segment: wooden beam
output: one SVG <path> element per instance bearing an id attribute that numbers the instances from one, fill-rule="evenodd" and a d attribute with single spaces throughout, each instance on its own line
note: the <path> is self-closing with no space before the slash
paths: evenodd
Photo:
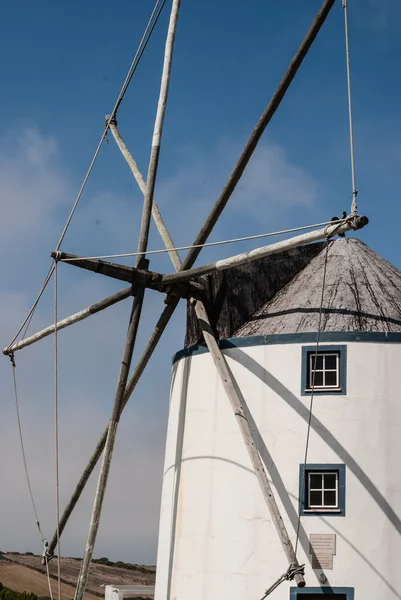
<path id="1" fill-rule="evenodd" d="M 363 228 L 369 221 L 366 216 L 352 215 L 346 221 L 340 224 L 335 224 L 285 240 L 217 261 L 198 267 L 164 275 L 158 273 L 125 266 L 96 259 L 83 259 L 74 255 L 58 252 L 52 253 L 52 257 L 66 260 L 70 264 L 120 280 L 134 282 L 158 291 L 186 298 L 192 297 L 202 297 L 203 287 L 194 281 L 190 281 L 213 272 L 220 271 L 235 267 L 306 244 L 331 237 L 335 235 Z M 183 284 L 188 282 L 188 288 L 175 289 L 173 284 Z M 184 263 L 179 262 L 182 269 Z"/>
<path id="2" fill-rule="evenodd" d="M 357 230 L 362 228 L 369 222 L 367 217 L 355 215 L 342 224 L 330 226 L 310 232 L 285 240 L 230 257 L 226 259 L 222 259 L 199 267 L 162 276 L 162 283 L 175 283 L 197 278 L 213 272 L 220 271 L 246 264 L 256 260 L 316 241 L 328 238 L 334 235 L 352 230 Z"/>
<path id="3" fill-rule="evenodd" d="M 146 191 L 146 183 L 137 165 L 137 164 L 124 142 L 117 127 L 117 123 L 115 119 L 110 122 L 109 127 L 118 146 L 130 169 L 142 193 L 145 195 Z M 181 261 L 177 252 L 174 248 L 174 243 L 166 227 L 158 206 L 155 201 L 153 201 L 152 210 L 153 219 L 164 244 L 167 249 L 174 267 L 177 269 Z"/>
<path id="4" fill-rule="evenodd" d="M 246 404 L 244 397 L 229 368 L 225 357 L 221 351 L 212 329 L 204 304 L 200 302 L 195 302 L 195 310 L 204 338 L 224 389 L 227 395 L 241 432 L 242 437 L 271 518 L 277 532 L 289 565 L 300 566 L 274 496 L 273 491 L 267 478 L 261 457 L 257 449 L 247 417 Z M 305 587 L 305 581 L 303 575 L 295 575 L 295 579 L 299 587 Z"/>
<path id="5" fill-rule="evenodd" d="M 20 350 L 54 333 L 55 329 L 59 331 L 73 324 L 81 321 L 121 301 L 132 295 L 132 288 L 128 287 L 100 301 L 58 322 L 55 328 L 54 324 L 36 333 L 29 337 L 19 341 L 8 347 L 3 350 L 3 354 L 8 355 L 13 354 L 15 351 Z"/>
<path id="6" fill-rule="evenodd" d="M 119 421 L 122 412 L 121 408 L 127 383 L 143 303 L 144 287 L 138 287 L 134 301 L 127 336 L 113 407 L 108 429 L 99 476 L 85 552 L 80 573 L 78 579 L 75 600 L 82 600 L 86 587 L 100 520 L 101 513 Z M 153 200 L 159 157 L 162 132 L 167 102 L 171 71 L 174 43 L 180 5 L 180 0 L 173 0 L 165 48 L 163 69 L 161 81 L 158 106 L 155 121 L 151 153 L 149 161 L 148 178 L 148 183 L 144 197 L 142 216 L 138 245 L 138 252 L 143 253 L 147 249 Z M 137 257 L 137 268 L 146 259 Z"/>
<path id="7" fill-rule="evenodd" d="M 169 284 L 163 283 L 163 275 L 159 273 L 136 267 L 130 267 L 97 259 L 86 259 L 73 254 L 61 252 L 52 252 L 51 256 L 68 264 L 122 281 L 163 293 L 187 299 L 194 297 L 200 299 L 204 297 L 204 287 L 201 283 L 189 281 L 177 284 Z"/>
<path id="8" fill-rule="evenodd" d="M 167 305 L 164 309 L 136 366 L 126 388 L 121 406 L 121 414 L 130 398 L 146 367 L 173 313 L 179 302 L 179 298 L 169 296 Z M 65 508 L 59 523 L 59 531 L 61 535 L 89 479 L 101 456 L 105 446 L 108 430 L 108 425 L 99 440 L 96 447 L 83 472 L 68 503 Z M 49 555 L 52 556 L 57 544 L 57 532 L 55 532 L 49 544 L 48 551 Z"/>
<path id="9" fill-rule="evenodd" d="M 304 39 L 295 55 L 271 100 L 256 125 L 243 150 L 240 157 L 213 208 L 194 242 L 193 246 L 205 243 L 208 237 L 236 187 L 264 131 L 280 105 L 289 87 L 326 19 L 333 5 L 336 0 L 325 0 Z M 182 270 L 190 268 L 194 263 L 201 249 L 197 248 L 190 251 L 183 263 Z"/>

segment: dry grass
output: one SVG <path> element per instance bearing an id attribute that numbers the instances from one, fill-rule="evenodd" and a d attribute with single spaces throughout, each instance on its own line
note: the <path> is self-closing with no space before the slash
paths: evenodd
<path id="1" fill-rule="evenodd" d="M 1 556 L 0 565 L 0 582 L 5 586 L 19 592 L 25 591 L 34 593 L 39 596 L 49 596 L 48 584 L 45 568 L 41 563 L 41 556 L 27 556 L 22 554 L 8 553 Z M 104 589 L 100 586 L 109 584 L 122 585 L 154 585 L 155 579 L 155 567 L 146 567 L 152 573 L 144 573 L 133 570 L 96 564 L 92 563 L 85 600 L 97 600 L 104 595 Z M 61 558 L 61 572 L 62 586 L 61 590 L 62 600 L 73 600 L 75 587 L 82 561 L 69 558 Z M 57 560 L 53 559 L 49 565 L 53 594 L 57 598 Z"/>

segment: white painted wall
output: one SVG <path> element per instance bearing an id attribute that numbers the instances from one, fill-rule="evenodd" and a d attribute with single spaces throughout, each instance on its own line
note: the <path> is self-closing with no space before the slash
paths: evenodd
<path id="1" fill-rule="evenodd" d="M 174 366 L 162 497 L 155 600 L 257 600 L 288 566 L 253 472 L 234 416 L 208 353 L 179 360 Z M 333 570 L 324 571 L 331 586 L 354 587 L 356 600 L 368 599 L 393 600 L 401 598 L 401 407 L 400 386 L 401 344 L 347 343 L 347 396 L 315 396 L 308 463 L 346 463 L 346 517 L 302 517 L 299 560 L 306 563 L 307 586 L 318 586 L 321 572 L 311 570 L 308 538 L 310 533 L 337 533 L 337 549 Z M 299 465 L 303 462 L 310 397 L 301 395 L 301 343 L 235 348 L 225 351 L 229 364 L 243 392 L 259 433 L 259 448 L 290 536 L 295 541 L 298 507 Z M 275 600 L 288 600 L 290 584 L 285 582 L 270 596 Z"/>

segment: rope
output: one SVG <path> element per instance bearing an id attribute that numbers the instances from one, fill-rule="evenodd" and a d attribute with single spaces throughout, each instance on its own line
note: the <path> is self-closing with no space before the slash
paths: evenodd
<path id="1" fill-rule="evenodd" d="M 12 365 L 13 383 L 17 418 L 20 442 L 24 466 L 25 474 L 28 486 L 30 498 L 34 513 L 36 524 L 41 540 L 44 544 L 43 558 L 46 565 L 47 576 L 50 598 L 53 600 L 48 564 L 48 558 L 46 554 L 46 549 L 48 544 L 42 532 L 32 488 L 27 463 L 23 438 L 21 421 L 19 408 L 18 391 L 16 377 L 16 367 L 14 355 L 10 355 L 10 359 Z"/>
<path id="2" fill-rule="evenodd" d="M 49 282 L 53 273 L 54 269 L 54 263 L 49 270 L 41 289 L 36 299 L 27 316 L 23 322 L 21 326 L 9 344 L 7 348 L 8 350 L 12 346 L 26 325 L 27 325 L 26 330 L 25 328 L 24 337 L 26 334 L 26 332 L 35 310 Z"/>
<path id="3" fill-rule="evenodd" d="M 51 582 L 49 570 L 49 561 L 46 555 L 45 560 L 46 570 L 48 586 L 49 589 L 50 599 L 53 600 L 53 596 L 52 591 Z"/>
<path id="4" fill-rule="evenodd" d="M 36 525 L 43 542 L 44 538 L 41 528 L 37 510 L 30 479 L 27 463 L 24 444 L 23 438 L 21 421 L 19 407 L 18 393 L 17 389 L 16 372 L 16 367 L 15 360 L 13 355 L 10 356 L 12 367 L 14 393 L 16 409 L 20 442 L 21 447 L 24 466 L 25 473 L 32 505 L 35 517 Z"/>
<path id="5" fill-rule="evenodd" d="M 356 214 L 357 212 L 357 202 L 356 202 L 358 191 L 356 188 L 355 163 L 354 142 L 353 124 L 352 105 L 351 83 L 350 62 L 349 39 L 348 16 L 348 0 L 342 0 L 342 6 L 344 10 L 345 34 L 346 57 L 347 77 L 348 102 L 349 122 L 350 151 L 351 161 L 352 191 L 352 200 L 351 213 Z"/>
<path id="6" fill-rule="evenodd" d="M 261 600 L 265 600 L 265 598 L 273 592 L 282 582 L 287 581 L 292 581 L 297 574 L 304 575 L 304 570 L 305 564 L 301 565 L 291 564 L 288 568 L 286 572 L 267 590 Z"/>
<path id="7" fill-rule="evenodd" d="M 321 333 L 324 295 L 325 290 L 328 254 L 330 243 L 329 239 L 327 239 L 324 262 L 323 279 L 322 284 L 320 304 L 318 326 L 315 355 L 314 356 L 314 367 L 312 375 L 312 380 L 310 401 L 308 422 L 303 466 L 304 466 L 303 470 L 300 497 L 299 502 L 302 503 L 303 501 L 305 490 L 305 476 L 308 454 L 311 428 L 311 424 L 313 412 L 314 391 L 315 385 L 315 378 L 317 366 L 317 359 Z M 295 556 L 297 556 L 297 552 L 299 541 L 301 518 L 301 510 L 299 510 L 296 535 L 295 550 Z"/>
<path id="8" fill-rule="evenodd" d="M 157 0 L 146 27 L 140 42 L 112 111 L 108 119 L 97 147 L 82 184 L 62 232 L 56 247 L 57 252 L 59 250 L 64 239 L 72 219 L 98 156 L 110 124 L 115 118 L 119 107 L 123 99 L 134 74 L 137 68 L 162 11 L 166 0 Z M 36 308 L 49 282 L 54 270 L 54 264 L 52 264 L 37 298 L 21 326 L 8 346 L 10 348 L 16 340 L 25 327 L 24 336 L 25 336 Z"/>
<path id="9" fill-rule="evenodd" d="M 166 0 L 157 0 L 144 32 L 121 89 L 112 111 L 107 121 L 99 142 L 94 155 L 84 179 L 64 228 L 61 235 L 55 251 L 58 251 L 63 241 L 69 226 L 79 202 L 87 182 L 92 171 L 104 140 L 106 137 L 110 123 L 115 119 L 118 109 L 123 99 L 134 74 L 139 64 L 141 58 L 155 27 Z M 158 11 L 154 20 L 152 20 L 157 10 Z"/>
<path id="10" fill-rule="evenodd" d="M 78 257 L 62 259 L 60 262 L 64 262 L 84 260 L 107 259 L 129 257 L 147 254 L 159 254 L 169 252 L 173 250 L 177 251 L 214 246 L 252 240 L 280 235 L 324 226 L 333 225 L 332 221 L 310 225 L 294 228 L 275 232 L 261 234 L 250 236 L 207 243 L 190 246 L 173 247 L 144 252 L 127 253 L 107 255 L 83 257 Z M 342 225 L 348 219 L 342 219 L 336 222 L 338 226 Z"/>
<path id="11" fill-rule="evenodd" d="M 55 421 L 55 458 L 56 480 L 56 504 L 57 532 L 57 567 L 58 589 L 58 594 L 59 600 L 61 600 L 61 584 L 60 561 L 60 535 L 59 531 L 60 513 L 60 500 L 59 477 L 59 439 L 58 416 L 58 331 L 57 327 L 58 317 L 58 288 L 57 265 L 55 261 L 54 272 L 54 321 L 55 325 L 54 336 L 54 399 Z"/>
<path id="12" fill-rule="evenodd" d="M 113 110 L 108 123 L 114 119 L 134 74 L 152 33 L 159 18 L 166 1 L 167 0 L 157 0 L 140 43 L 136 54 L 133 60 Z M 152 25 L 151 24 L 156 11 L 158 11 Z"/>

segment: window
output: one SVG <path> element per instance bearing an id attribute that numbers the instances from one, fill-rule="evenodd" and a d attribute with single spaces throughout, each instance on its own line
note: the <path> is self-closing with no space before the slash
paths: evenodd
<path id="1" fill-rule="evenodd" d="M 314 389 L 335 388 L 339 388 L 340 362 L 340 352 L 317 352 L 308 352 L 308 361 L 307 388 L 309 389 L 316 388 Z"/>
<path id="2" fill-rule="evenodd" d="M 308 492 L 307 505 L 309 509 L 338 509 L 338 471 L 322 472 L 307 471 L 307 488 Z"/>
<path id="3" fill-rule="evenodd" d="M 314 394 L 346 394 L 346 346 L 324 346 L 320 345 L 316 354 L 316 346 L 302 347 L 302 387 L 301 391 L 302 395 L 306 395 L 311 394 L 313 388 Z"/>
<path id="4" fill-rule="evenodd" d="M 354 600 L 354 588 L 345 587 L 341 588 L 337 588 L 325 587 L 321 588 L 311 587 L 300 588 L 290 587 L 290 600 L 324 600 L 326 597 L 331 600 Z"/>
<path id="5" fill-rule="evenodd" d="M 299 486 L 300 510 L 302 515 L 322 515 L 345 516 L 345 465 L 341 464 L 337 465 L 330 465 L 326 464 L 316 465 L 307 464 L 305 470 L 304 465 L 300 465 L 300 477 Z"/>

